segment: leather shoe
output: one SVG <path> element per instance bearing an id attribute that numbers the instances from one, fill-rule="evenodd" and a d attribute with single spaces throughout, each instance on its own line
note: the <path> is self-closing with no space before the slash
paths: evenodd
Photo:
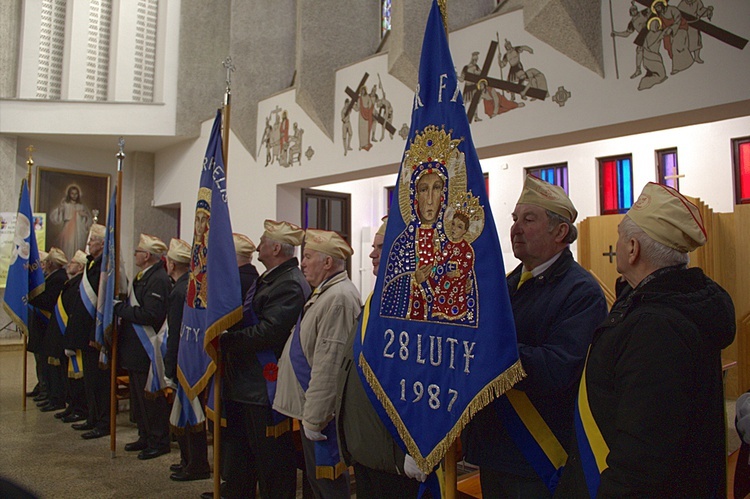
<path id="1" fill-rule="evenodd" d="M 213 491 L 208 491 L 210 492 L 205 492 L 200 494 L 201 499 L 212 499 L 214 498 L 214 494 Z M 224 499 L 224 496 L 221 496 L 221 499 Z"/>
<path id="2" fill-rule="evenodd" d="M 103 437 L 108 435 L 111 433 L 107 430 L 103 430 L 99 428 L 96 428 L 91 431 L 82 434 L 81 437 L 84 439 L 94 439 Z"/>
<path id="3" fill-rule="evenodd" d="M 95 426 L 86 421 L 81 423 L 76 423 L 70 426 L 75 430 L 82 431 L 94 430 Z"/>
<path id="4" fill-rule="evenodd" d="M 26 396 L 29 397 L 35 397 L 40 394 L 39 384 L 37 384 L 31 391 L 27 392 L 26 391 Z"/>
<path id="5" fill-rule="evenodd" d="M 48 404 L 43 407 L 39 408 L 41 412 L 50 412 L 59 411 L 66 408 L 65 407 L 64 405 L 50 404 Z"/>
<path id="6" fill-rule="evenodd" d="M 170 471 L 177 473 L 179 473 L 183 471 L 183 467 L 182 464 L 178 463 L 174 464 L 173 464 L 169 466 Z"/>
<path id="7" fill-rule="evenodd" d="M 73 423 L 81 421 L 86 419 L 86 416 L 82 414 L 78 413 L 73 413 L 61 418 L 62 422 L 67 423 Z"/>
<path id="8" fill-rule="evenodd" d="M 49 399 L 48 398 L 48 394 L 45 392 L 40 392 L 40 393 L 35 396 L 34 396 L 32 400 L 35 402 L 38 402 Z"/>
<path id="9" fill-rule="evenodd" d="M 171 450 L 170 447 L 165 447 L 163 448 L 152 449 L 150 448 L 146 449 L 140 452 L 137 457 L 140 460 L 147 460 L 155 458 L 165 454 L 169 454 Z"/>
<path id="10" fill-rule="evenodd" d="M 147 445 L 146 441 L 139 440 L 134 442 L 129 443 L 124 446 L 124 450 L 129 452 L 138 451 L 142 451 L 146 449 L 147 449 Z"/>
<path id="11" fill-rule="evenodd" d="M 45 399 L 36 403 L 36 406 L 40 408 L 43 407 L 47 406 L 50 403 L 48 399 Z"/>
<path id="12" fill-rule="evenodd" d="M 200 480 L 204 480 L 210 478 L 210 472 L 201 473 L 197 474 L 193 474 L 182 471 L 183 472 L 176 472 L 171 474 L 170 477 L 171 480 L 180 482 Z"/>
<path id="13" fill-rule="evenodd" d="M 53 416 L 57 419 L 62 419 L 72 414 L 73 412 L 69 405 L 69 407 L 67 408 L 63 411 L 57 413 Z"/>

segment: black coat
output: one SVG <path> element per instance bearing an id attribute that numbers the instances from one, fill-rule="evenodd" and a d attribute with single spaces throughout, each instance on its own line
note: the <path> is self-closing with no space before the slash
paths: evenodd
<path id="1" fill-rule="evenodd" d="M 615 303 L 606 321 L 596 330 L 587 363 L 586 384 L 591 413 L 609 448 L 607 467 L 602 473 L 598 497 L 723 497 L 725 493 L 725 433 L 721 351 L 732 343 L 735 335 L 735 315 L 731 296 L 698 268 L 684 269 L 672 267 L 657 271 L 634 290 L 626 286 Z M 557 493 L 557 497 L 588 497 L 577 444 L 573 438 L 573 444 Z"/>
<path id="2" fill-rule="evenodd" d="M 188 282 L 190 273 L 186 272 L 176 281 L 168 297 L 168 311 L 167 318 L 168 326 L 167 351 L 164 358 L 165 376 L 176 381 L 179 341 Z"/>
<path id="3" fill-rule="evenodd" d="M 147 325 L 153 327 L 157 334 L 167 317 L 167 301 L 171 288 L 171 283 L 162 263 L 158 262 L 145 272 L 141 278 L 134 281 L 132 291 L 137 299 L 140 306 L 134 307 L 127 302 L 121 302 L 116 305 L 114 311 L 116 315 L 123 319 L 119 330 L 118 351 L 118 364 L 125 369 L 146 372 L 150 366 L 150 360 L 134 329 L 133 324 Z"/>
<path id="4" fill-rule="evenodd" d="M 224 390 L 224 397 L 239 402 L 260 405 L 268 405 L 267 390 L 262 368 L 256 356 L 256 352 L 271 349 L 279 357 L 311 291 L 298 265 L 298 260 L 293 257 L 258 279 L 253 306 L 259 321 L 256 325 L 225 333 L 221 337 L 221 348 L 223 352 L 226 372 Z"/>
<path id="5" fill-rule="evenodd" d="M 88 279 L 94 291 L 98 294 L 101 274 L 102 254 L 95 258 L 90 257 L 84 271 L 84 278 Z M 84 308 L 84 314 L 76 314 L 76 321 L 80 328 L 87 332 L 89 344 L 93 346 L 96 341 L 96 320 L 87 313 Z M 83 306 L 82 300 L 80 305 Z"/>
<path id="6" fill-rule="evenodd" d="M 45 290 L 30 301 L 30 305 L 34 307 L 30 314 L 29 335 L 29 339 L 27 347 L 28 351 L 39 354 L 46 354 L 44 347 L 44 338 L 51 321 L 54 321 L 54 307 L 68 277 L 64 268 L 60 268 L 45 277 Z"/>
<path id="7" fill-rule="evenodd" d="M 62 302 L 62 309 L 59 313 L 67 315 L 67 326 L 61 326 L 57 319 L 57 314 L 53 313 L 50 320 L 44 340 L 45 352 L 47 356 L 59 359 L 64 355 L 64 349 L 72 349 L 81 348 L 74 346 L 74 335 L 71 320 L 75 306 L 76 300 L 80 301 L 80 292 L 79 287 L 81 279 L 81 273 L 64 282 L 56 307 Z"/>

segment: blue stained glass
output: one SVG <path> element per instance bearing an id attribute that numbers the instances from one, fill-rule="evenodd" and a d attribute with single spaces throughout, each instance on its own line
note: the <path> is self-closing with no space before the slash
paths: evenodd
<path id="1" fill-rule="evenodd" d="M 618 200 L 620 210 L 628 210 L 632 205 L 633 201 L 632 182 L 632 176 L 631 161 L 628 157 L 617 161 L 618 169 L 619 198 Z"/>
<path id="2" fill-rule="evenodd" d="M 677 162 L 677 154 L 672 152 L 662 154 L 663 167 L 663 171 L 662 175 L 665 177 L 674 177 L 672 178 L 664 178 L 664 184 L 673 188 L 678 189 L 678 184 L 677 177 L 678 173 Z"/>
<path id="3" fill-rule="evenodd" d="M 392 12 L 391 7 L 391 0 L 381 0 L 381 37 L 382 39 L 391 28 L 391 16 Z"/>

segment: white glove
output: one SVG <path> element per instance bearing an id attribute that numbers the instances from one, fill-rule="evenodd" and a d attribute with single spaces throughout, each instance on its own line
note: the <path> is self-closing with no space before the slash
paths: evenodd
<path id="1" fill-rule="evenodd" d="M 164 381 L 166 385 L 174 390 L 178 389 L 176 384 L 172 379 L 166 376 L 164 376 Z"/>
<path id="2" fill-rule="evenodd" d="M 67 357 L 73 357 L 76 355 L 75 351 L 69 349 L 65 349 L 64 352 Z"/>
<path id="3" fill-rule="evenodd" d="M 404 462 L 404 471 L 407 476 L 420 482 L 424 482 L 428 476 L 420 470 L 414 460 L 410 455 L 406 454 Z"/>
<path id="4" fill-rule="evenodd" d="M 308 440 L 315 441 L 323 441 L 327 440 L 327 436 L 326 436 L 321 432 L 313 430 L 303 426 L 304 432 Z"/>

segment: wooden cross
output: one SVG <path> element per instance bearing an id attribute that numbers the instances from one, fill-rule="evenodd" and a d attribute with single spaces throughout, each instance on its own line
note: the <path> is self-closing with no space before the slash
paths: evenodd
<path id="1" fill-rule="evenodd" d="M 480 88 L 480 83 L 493 88 L 520 94 L 525 90 L 527 96 L 542 100 L 546 99 L 548 93 L 544 90 L 530 87 L 526 90 L 527 86 L 500 79 L 493 78 L 488 76 L 492 61 L 498 46 L 498 42 L 493 40 L 490 44 L 486 58 L 479 74 L 472 74 L 468 73 L 464 75 L 464 79 L 475 84 L 477 87 L 467 112 L 467 116 L 470 123 L 471 123 L 479 103 L 481 96 L 484 87 Z"/>
<path id="2" fill-rule="evenodd" d="M 601 254 L 603 255 L 601 256 L 608 256 L 609 258 L 609 262 L 612 263 L 613 263 L 613 257 L 617 256 L 616 255 L 616 252 L 613 251 L 612 245 L 609 245 L 609 252 Z"/>
<path id="3" fill-rule="evenodd" d="M 362 88 L 365 84 L 369 76 L 369 73 L 365 72 L 356 90 L 352 90 L 349 86 L 346 87 L 345 91 L 351 100 L 345 111 L 345 115 L 348 116 L 350 113 L 352 108 L 359 98 L 359 94 Z"/>
<path id="4" fill-rule="evenodd" d="M 748 42 L 748 40 L 740 36 L 736 35 L 721 28 L 685 12 L 680 10 L 682 17 L 689 22 L 690 26 L 718 40 L 736 48 L 743 50 Z M 644 28 L 638 35 L 634 42 L 638 45 L 642 45 L 649 28 Z M 651 0 L 634 0 L 642 5 L 650 9 L 652 2 Z"/>

